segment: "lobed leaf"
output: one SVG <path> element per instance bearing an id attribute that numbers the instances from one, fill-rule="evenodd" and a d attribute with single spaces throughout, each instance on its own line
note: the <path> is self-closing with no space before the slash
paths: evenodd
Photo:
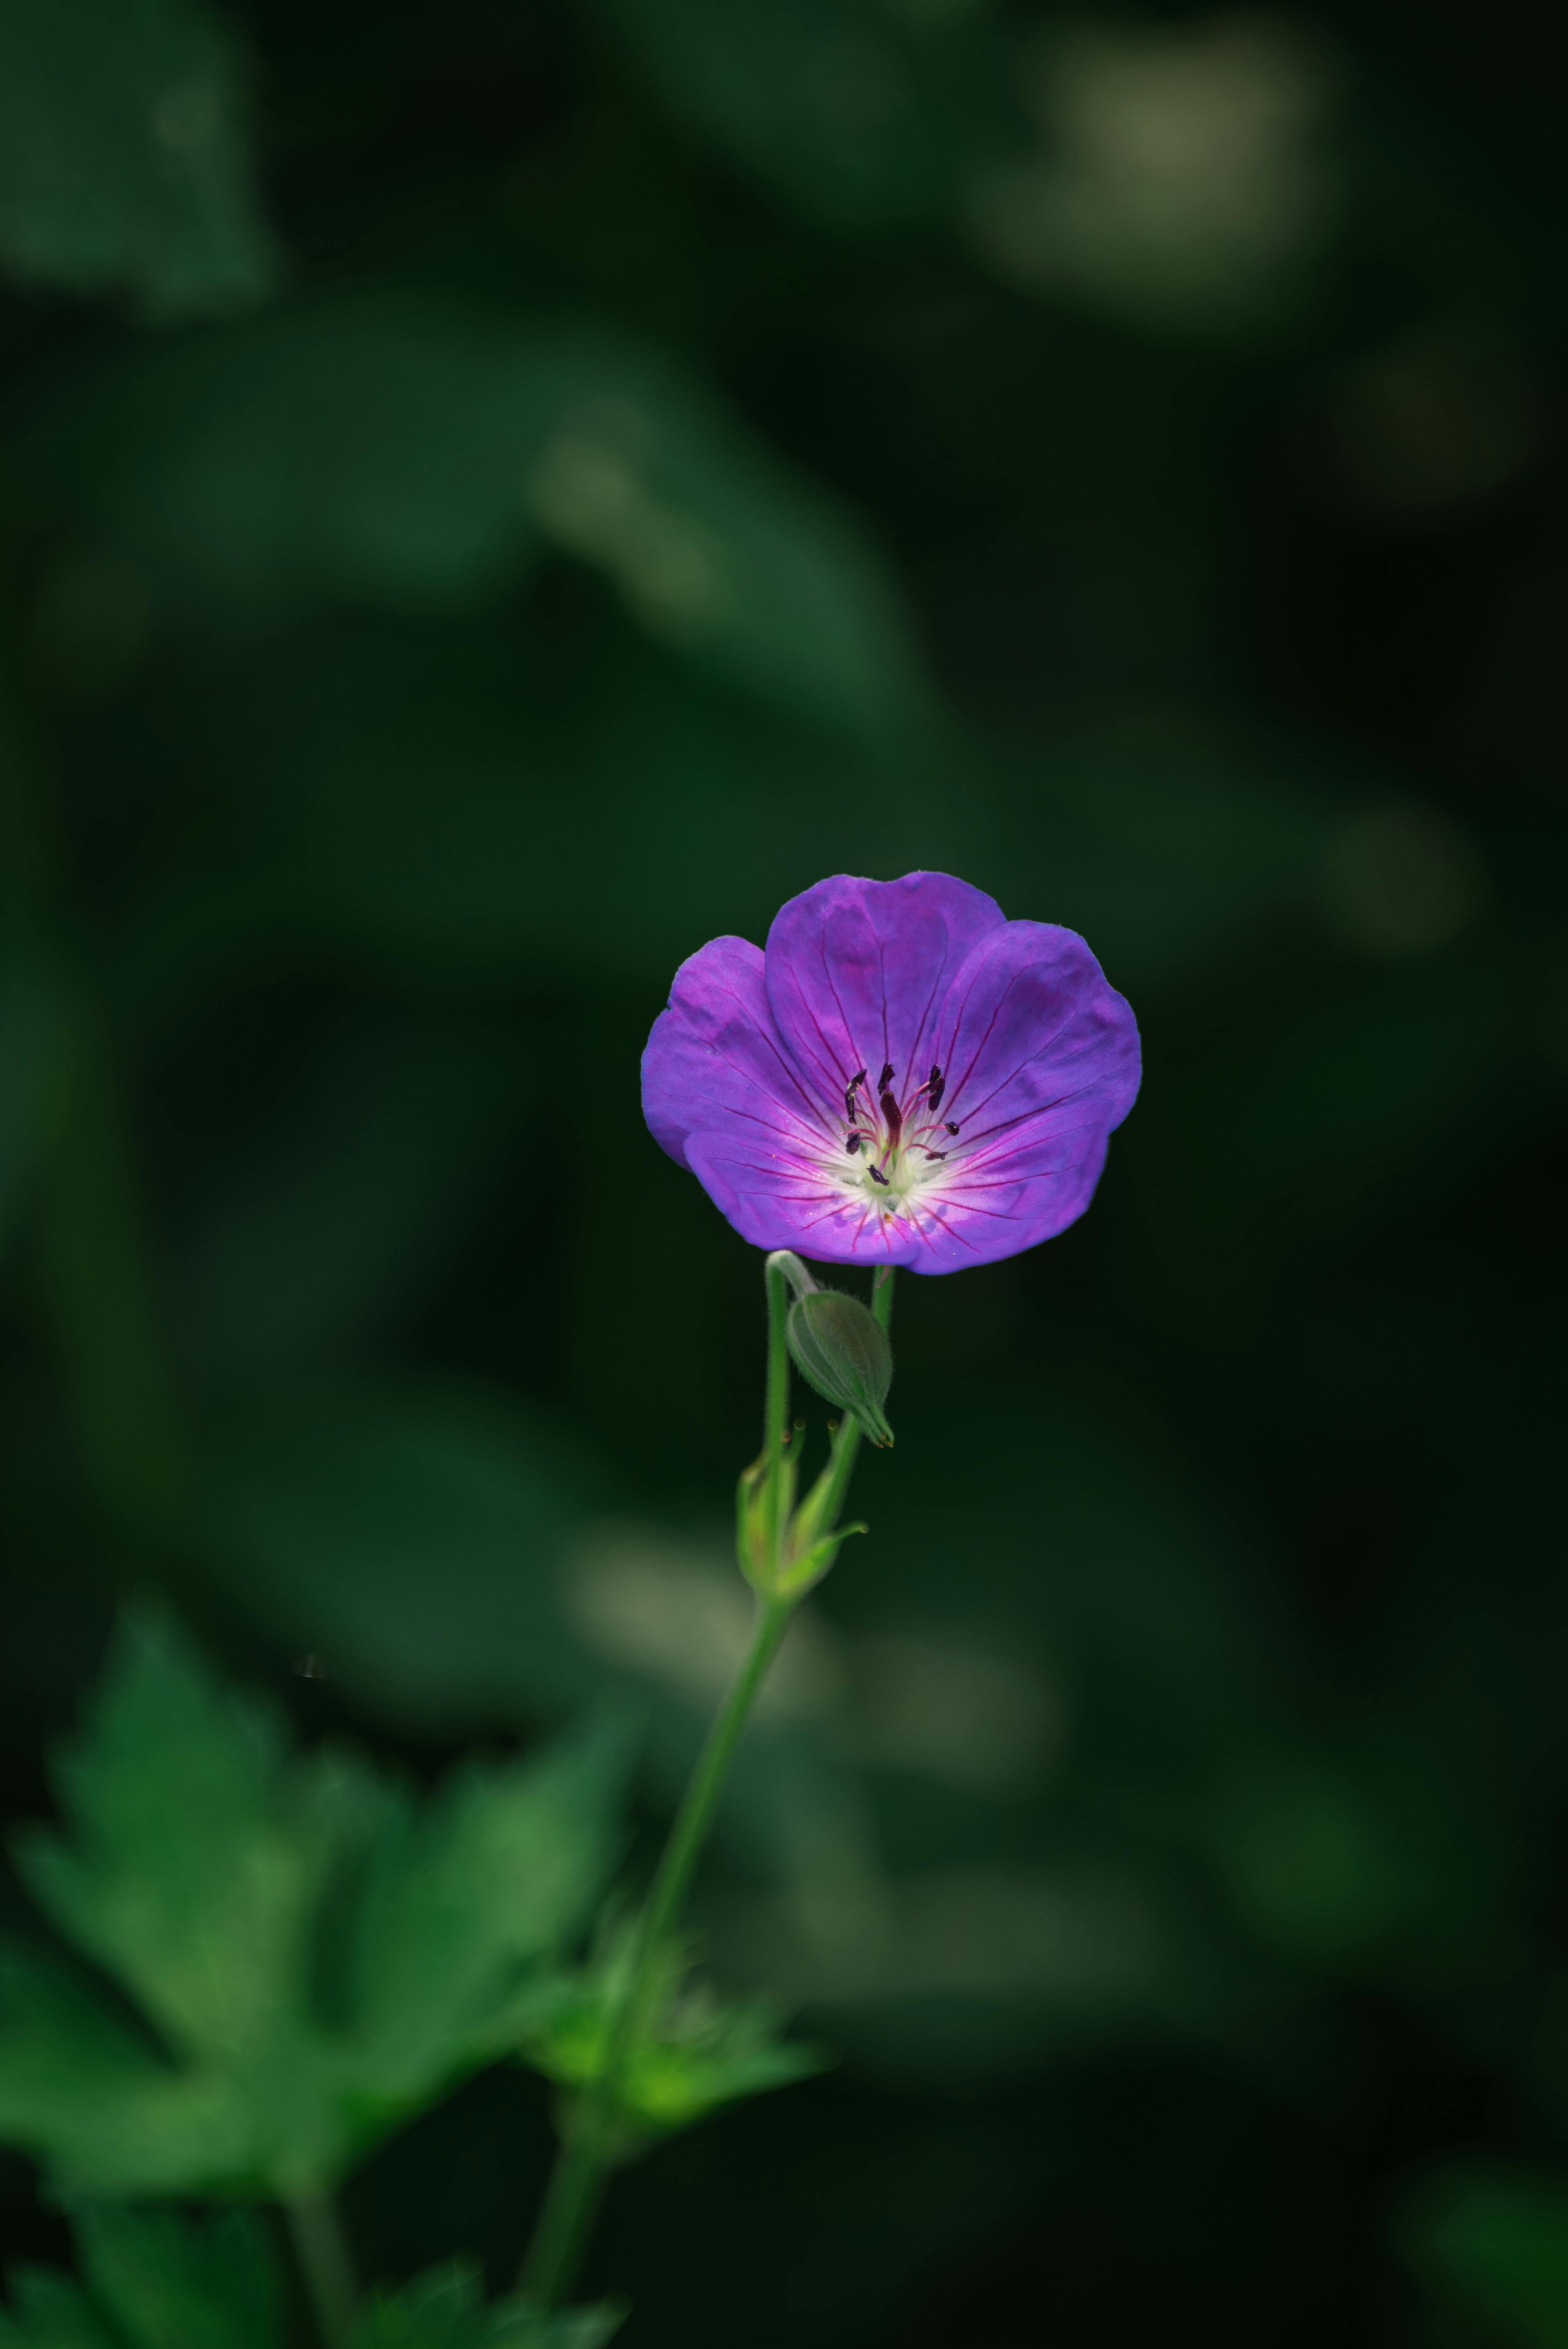
<path id="1" fill-rule="evenodd" d="M 397 2294 L 378 2296 L 363 2313 L 352 2335 L 348 2349 L 601 2349 L 619 2327 L 621 2313 L 606 2308 L 545 2313 L 518 2298 L 484 2306 L 478 2271 L 458 2261 L 426 2274 Z"/>
<path id="2" fill-rule="evenodd" d="M 801 212 L 841 228 L 871 230 L 941 214 L 1000 140 L 1000 83 L 989 68 L 984 14 L 978 10 L 866 5 L 866 0 L 753 0 L 742 9 L 720 0 L 604 0 L 604 8 L 672 109 Z"/>
<path id="3" fill-rule="evenodd" d="M 94 2294 L 117 2321 L 133 2349 L 279 2349 L 284 2337 L 282 2286 L 273 2249 L 263 2222 L 252 2211 L 228 2211 L 201 2222 L 170 2213 L 101 2209 L 82 2213 L 76 2222 L 85 2273 Z"/>
<path id="4" fill-rule="evenodd" d="M 207 2220 L 188 2220 L 170 2213 L 99 2209 L 79 2213 L 75 2222 L 86 2284 L 42 2269 L 23 2269 L 9 2278 L 15 2311 L 11 2323 L 0 2314 L 0 2349 L 280 2349 L 284 2339 L 282 2288 L 270 2238 L 253 2213 L 229 2212 Z"/>
<path id="5" fill-rule="evenodd" d="M 626 1752 L 624 1734 L 607 1717 L 597 1729 L 562 1745 L 533 1766 L 465 1770 L 420 1814 L 405 1804 L 387 1807 L 358 1911 L 354 2023 L 356 2076 L 383 2094 L 412 2102 L 440 2084 L 456 2064 L 481 2060 L 509 2048 L 544 1990 L 535 1962 L 556 1951 L 582 1927 L 610 1871 L 618 1842 L 615 1816 Z"/>
<path id="6" fill-rule="evenodd" d="M 13 2271 L 7 2279 L 14 2303 L 9 2313 L 0 2310 L 0 2349 L 124 2349 L 124 2345 L 105 2324 L 84 2292 L 71 2279 L 43 2269 L 23 2268 Z"/>
<path id="7" fill-rule="evenodd" d="M 209 1682 L 163 1623 L 142 1618 L 122 1633 L 88 1735 L 56 1764 L 55 1778 L 68 1836 L 36 1830 L 18 1837 L 15 1855 L 26 1882 L 61 1931 L 92 1955 L 139 2000 L 180 2053 L 222 2061 L 267 2035 L 283 2002 L 302 1993 L 310 1961 L 310 1923 L 329 1855 L 325 1841 L 286 1815 L 276 1795 L 282 1748 L 274 1723 Z"/>
<path id="8" fill-rule="evenodd" d="M 67 2191 L 108 2194 L 177 2192 L 197 2181 L 225 2178 L 243 2173 L 253 2140 L 245 2102 L 232 2075 L 173 2068 L 109 2011 L 101 1997 L 58 1967 L 19 1950 L 0 1951 L 0 2137 L 47 2160 L 57 2182 Z"/>
<path id="9" fill-rule="evenodd" d="M 627 1741 L 607 1722 L 538 1759 L 468 1771 L 421 1812 L 365 1764 L 330 1754 L 289 1764 L 272 1722 L 225 1695 L 166 1626 L 145 1620 L 127 1630 L 87 1731 L 57 1769 L 66 1832 L 22 1839 L 22 1870 L 64 1933 L 90 1954 L 158 2027 L 161 2049 L 111 2013 L 102 1996 L 50 1963 L 15 1952 L 0 1961 L 0 2133 L 41 2156 L 66 2191 L 118 2194 L 213 2189 L 300 2193 L 332 2178 L 403 2113 L 507 2047 L 549 1997 L 553 1968 L 600 1890 L 612 1860 Z"/>
<path id="10" fill-rule="evenodd" d="M 197 0 L 9 0 L 0 14 L 0 260 L 18 276 L 82 293 L 129 292 L 154 315 L 166 316 L 233 308 L 264 295 L 277 274 L 277 254 L 257 203 L 244 129 L 244 76 L 238 47 L 227 27 Z"/>
<path id="11" fill-rule="evenodd" d="M 278 603 L 295 594 L 342 595 L 415 608 L 470 601 L 522 573 L 546 542 L 601 571 L 653 636 L 700 667 L 839 727 L 860 730 L 909 723 L 925 706 L 904 613 L 881 558 L 856 525 L 767 449 L 683 366 L 625 333 L 585 324 L 556 326 L 448 304 L 364 298 L 327 303 L 124 369 L 63 412 L 56 400 L 38 442 L 39 479 L 206 595 L 214 585 L 244 600 Z"/>

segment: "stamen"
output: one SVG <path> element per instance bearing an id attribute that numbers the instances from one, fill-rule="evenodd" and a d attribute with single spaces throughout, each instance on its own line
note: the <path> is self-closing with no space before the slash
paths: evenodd
<path id="1" fill-rule="evenodd" d="M 861 1137 L 858 1132 L 851 1132 L 848 1137 L 845 1144 L 848 1154 L 853 1155 L 857 1154 L 860 1146 Z"/>
<path id="2" fill-rule="evenodd" d="M 873 1181 L 884 1187 L 891 1187 L 888 1177 L 882 1174 L 875 1165 L 872 1164 L 867 1170 Z"/>
<path id="3" fill-rule="evenodd" d="M 944 1081 L 940 1065 L 933 1064 L 927 1088 L 929 1108 L 934 1114 L 938 1111 L 944 1090 Z"/>
<path id="4" fill-rule="evenodd" d="M 924 1154 L 928 1160 L 944 1161 L 947 1155 L 945 1151 L 936 1151 L 927 1148 Z"/>
<path id="5" fill-rule="evenodd" d="M 846 1117 L 852 1121 L 855 1115 L 855 1107 L 854 1097 L 858 1089 L 866 1080 L 867 1071 L 863 1067 L 851 1080 L 845 1093 Z"/>
<path id="6" fill-rule="evenodd" d="M 945 1129 L 953 1137 L 957 1137 L 960 1133 L 960 1125 L 956 1123 L 949 1121 L 945 1123 Z"/>
<path id="7" fill-rule="evenodd" d="M 878 1081 L 878 1093 L 884 1092 L 892 1081 L 894 1071 L 892 1063 L 885 1063 Z"/>

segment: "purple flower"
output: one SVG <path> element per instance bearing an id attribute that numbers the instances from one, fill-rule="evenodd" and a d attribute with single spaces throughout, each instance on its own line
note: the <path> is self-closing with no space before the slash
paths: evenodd
<path id="1" fill-rule="evenodd" d="M 763 951 L 736 936 L 716 938 L 683 964 L 643 1057 L 644 1114 L 659 1145 L 692 1171 L 747 1241 L 834 1263 L 890 1263 L 936 1275 L 1015 1254 L 1057 1235 L 1087 1208 L 1104 1162 L 1109 1134 L 1127 1115 L 1138 1091 L 1140 1050 L 1133 1016 L 1078 936 L 1057 926 L 1006 919 L 990 896 L 945 874 L 918 872 L 887 884 L 841 875 L 820 882 L 780 909 Z"/>

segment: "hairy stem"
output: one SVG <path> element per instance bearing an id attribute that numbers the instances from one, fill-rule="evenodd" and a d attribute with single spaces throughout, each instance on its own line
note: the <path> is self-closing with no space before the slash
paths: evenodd
<path id="1" fill-rule="evenodd" d="M 609 2034 L 602 2069 L 569 2123 L 520 2278 L 520 2287 L 547 2308 L 557 2306 L 574 2285 L 603 2189 L 625 2064 L 650 2017 L 649 2007 L 657 1987 L 659 1961 L 709 1833 L 730 1761 L 798 1599 L 759 1596 L 752 1643 L 713 1723 L 670 1833 L 638 1925 L 627 1982 Z M 788 1412 L 789 1368 L 785 1332 L 789 1299 L 782 1269 L 768 1265 L 769 1348 L 765 1434 L 769 1488 L 768 1534 L 769 1562 L 777 1571 L 785 1528 L 781 1520 L 783 1447 Z M 824 1531 L 837 1526 L 861 1441 L 860 1424 L 847 1413 L 835 1439 L 830 1505 L 819 1522 Z M 872 1309 L 884 1330 L 892 1320 L 892 1269 L 884 1267 L 873 1281 Z"/>
<path id="2" fill-rule="evenodd" d="M 726 1774 L 755 1699 L 793 1610 L 790 1599 L 759 1599 L 752 1644 L 714 1721 L 668 1838 L 637 1932 L 628 1981 L 611 2032 L 601 2074 L 586 2095 L 563 2143 L 520 2281 L 522 2289 L 549 2308 L 556 2305 L 573 2285 L 603 2188 L 622 2077 L 627 2058 L 648 2019 L 648 2002 L 657 1984 L 659 1955 L 678 1912 L 710 1829 Z"/>
<path id="3" fill-rule="evenodd" d="M 337 2204 L 330 2193 L 290 2199 L 284 2207 L 301 2275 L 314 2320 L 321 2349 L 341 2349 L 352 2328 L 357 2295 L 352 2260 Z"/>

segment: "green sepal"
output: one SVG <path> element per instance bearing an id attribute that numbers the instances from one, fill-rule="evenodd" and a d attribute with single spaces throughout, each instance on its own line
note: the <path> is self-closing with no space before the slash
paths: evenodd
<path id="1" fill-rule="evenodd" d="M 614 2158 L 618 2163 L 636 2158 L 650 2145 L 726 2105 L 816 2075 L 829 2060 L 816 2048 L 780 2036 L 781 2017 L 766 2001 L 725 2001 L 692 1974 L 686 1945 L 676 1939 L 660 1946 L 655 1961 L 646 2013 L 619 2072 Z M 601 2080 L 637 1949 L 638 1929 L 634 1921 L 610 1927 L 543 2026 L 525 2038 L 518 2052 L 571 2098 L 582 2095 Z"/>
<path id="2" fill-rule="evenodd" d="M 737 1495 L 737 1555 L 743 1574 L 753 1588 L 765 1595 L 776 1595 L 774 1571 L 769 1555 L 769 1459 L 764 1454 L 744 1470 L 738 1481 Z M 799 1440 L 798 1435 L 787 1444 L 779 1467 L 780 1489 L 777 1521 L 780 1548 L 788 1547 L 789 1531 L 793 1516 L 798 1477 L 796 1454 Z"/>
<path id="3" fill-rule="evenodd" d="M 852 1413 L 871 1440 L 882 1448 L 892 1447 L 894 1438 L 882 1409 L 892 1381 L 893 1364 L 888 1335 L 869 1309 L 845 1292 L 817 1289 L 797 1298 L 789 1313 L 786 1333 L 789 1350 L 799 1371 L 825 1400 Z"/>
<path id="4" fill-rule="evenodd" d="M 824 1577 L 835 1563 L 839 1548 L 844 1540 L 852 1536 L 867 1533 L 870 1528 L 863 1523 L 858 1522 L 840 1527 L 816 1543 L 801 1556 L 787 1560 L 780 1572 L 777 1596 L 793 1598 L 801 1596 Z"/>

